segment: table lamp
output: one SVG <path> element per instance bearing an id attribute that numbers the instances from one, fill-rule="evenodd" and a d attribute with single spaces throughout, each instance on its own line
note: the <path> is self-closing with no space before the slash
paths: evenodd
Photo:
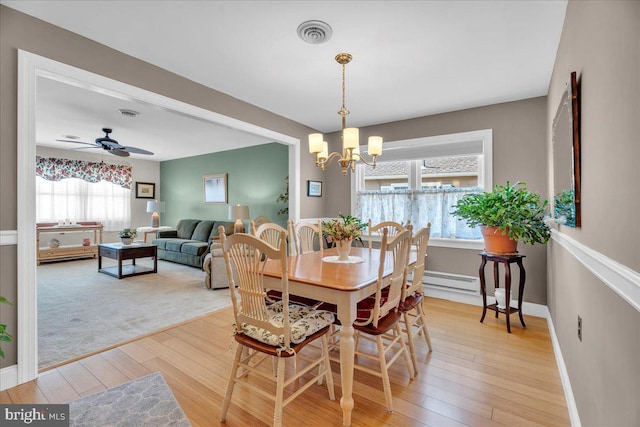
<path id="1" fill-rule="evenodd" d="M 159 213 L 163 213 L 165 210 L 165 202 L 160 202 L 156 200 L 152 201 L 148 201 L 147 204 L 146 212 L 152 213 L 152 218 L 151 227 L 155 228 L 159 227 Z"/>
<path id="2" fill-rule="evenodd" d="M 244 227 L 242 221 L 244 219 L 249 219 L 249 207 L 245 205 L 239 205 L 235 205 L 229 206 L 229 219 L 234 220 L 235 218 L 234 232 L 244 232 Z"/>

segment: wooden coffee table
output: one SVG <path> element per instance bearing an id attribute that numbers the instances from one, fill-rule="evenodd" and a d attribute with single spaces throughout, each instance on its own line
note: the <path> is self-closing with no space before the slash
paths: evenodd
<path id="1" fill-rule="evenodd" d="M 157 273 L 157 246 L 149 244 L 134 244 L 127 246 L 120 243 L 107 243 L 98 245 L 98 271 L 110 275 L 119 279 L 126 277 L 152 273 Z M 153 268 L 144 266 L 136 265 L 136 258 L 153 257 Z M 102 268 L 102 256 L 112 259 L 117 260 L 117 266 L 108 267 Z M 123 265 L 122 261 L 132 259 L 132 264 Z"/>

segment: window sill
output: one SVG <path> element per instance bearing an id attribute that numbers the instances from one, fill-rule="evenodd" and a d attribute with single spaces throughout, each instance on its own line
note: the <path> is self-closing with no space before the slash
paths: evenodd
<path id="1" fill-rule="evenodd" d="M 454 239 L 440 238 L 429 238 L 429 246 L 460 249 L 479 250 L 484 250 L 484 242 L 482 239 L 478 240 Z"/>

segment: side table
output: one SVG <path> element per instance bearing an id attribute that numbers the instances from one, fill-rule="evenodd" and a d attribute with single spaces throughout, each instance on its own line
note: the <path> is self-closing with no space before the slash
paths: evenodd
<path id="1" fill-rule="evenodd" d="M 515 254 L 493 254 L 485 252 L 481 252 L 482 261 L 479 270 L 480 283 L 483 302 L 483 310 L 480 322 L 483 322 L 487 309 L 494 310 L 496 319 L 499 313 L 506 313 L 506 325 L 508 333 L 511 333 L 510 322 L 510 313 L 518 313 L 522 326 L 526 328 L 522 313 L 522 304 L 526 273 L 521 260 L 525 257 L 525 255 Z M 499 270 L 499 264 L 503 264 L 505 271 L 504 287 L 505 289 L 505 308 L 498 308 L 497 303 L 488 305 L 487 304 L 486 287 L 484 270 L 488 260 L 493 262 L 494 285 L 496 289 L 500 287 Z M 511 281 L 511 270 L 510 265 L 515 262 L 520 269 L 519 283 L 518 304 L 517 308 L 510 307 Z"/>
<path id="2" fill-rule="evenodd" d="M 137 229 L 137 233 L 142 233 L 144 237 L 143 238 L 143 243 L 147 244 L 147 235 L 152 233 L 156 233 L 159 231 L 167 231 L 174 230 L 174 228 L 169 226 L 160 226 L 158 227 L 138 227 Z"/>

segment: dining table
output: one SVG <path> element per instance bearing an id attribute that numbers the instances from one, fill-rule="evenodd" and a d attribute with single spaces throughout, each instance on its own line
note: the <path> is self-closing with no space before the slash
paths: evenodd
<path id="1" fill-rule="evenodd" d="M 337 308 L 337 315 L 341 325 L 340 334 L 340 365 L 342 396 L 340 402 L 343 413 L 343 426 L 350 426 L 354 400 L 352 395 L 353 387 L 355 349 L 354 344 L 354 329 L 353 324 L 356 319 L 357 307 L 358 302 L 375 293 L 380 263 L 380 249 L 352 247 L 348 262 L 336 262 L 336 248 L 296 255 L 288 257 L 288 286 L 289 294 L 296 295 L 335 304 Z M 273 260 L 266 263 L 264 271 L 264 286 L 269 289 L 282 290 L 282 273 L 279 262 Z M 391 254 L 384 257 L 383 275 L 391 275 L 393 268 L 393 258 Z M 414 256 L 409 262 L 415 262 Z"/>

